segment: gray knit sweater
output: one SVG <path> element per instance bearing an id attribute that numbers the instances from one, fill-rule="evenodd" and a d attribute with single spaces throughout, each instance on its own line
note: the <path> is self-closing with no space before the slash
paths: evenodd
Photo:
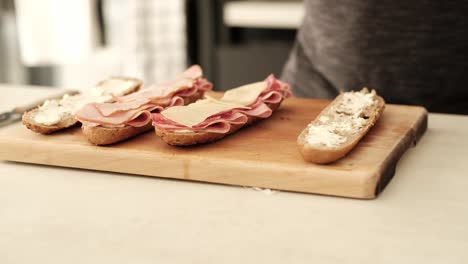
<path id="1" fill-rule="evenodd" d="M 341 90 L 356 90 L 365 86 L 375 89 L 390 103 L 423 105 L 431 111 L 441 112 L 468 113 L 468 1 L 458 0 L 417 0 L 413 1 L 383 0 L 379 1 L 365 0 L 305 0 L 306 15 L 297 35 L 295 46 L 284 69 L 282 78 L 292 84 L 294 93 L 298 96 L 309 97 L 334 98 Z"/>

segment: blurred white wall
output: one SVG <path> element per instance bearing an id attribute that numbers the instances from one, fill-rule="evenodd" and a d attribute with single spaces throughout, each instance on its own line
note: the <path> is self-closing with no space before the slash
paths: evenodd
<path id="1" fill-rule="evenodd" d="M 177 75 L 186 67 L 186 41 L 184 0 L 140 0 L 136 1 L 124 0 L 105 0 L 103 8 L 105 21 L 106 45 L 96 50 L 79 64 L 56 66 L 55 82 L 57 86 L 77 88 L 86 88 L 109 76 L 120 75 L 127 75 L 143 79 L 148 84 L 160 82 Z"/>
<path id="2" fill-rule="evenodd" d="M 25 83 L 27 79 L 25 68 L 20 60 L 20 56 L 19 45 L 17 38 L 17 33 L 16 20 L 13 11 L 14 10 L 0 9 L 0 71 L 0 82 L 9 83 Z"/>
<path id="3" fill-rule="evenodd" d="M 71 0 L 67 1 L 59 0 L 42 0 L 38 1 L 24 0 L 15 0 L 15 7 L 17 19 L 17 24 L 21 53 L 21 58 L 24 64 L 28 66 L 57 65 L 72 63 L 79 63 L 84 58 L 90 55 L 99 44 L 100 40 L 100 28 L 98 23 L 97 0 Z"/>
<path id="4" fill-rule="evenodd" d="M 9 13 L 5 13 L 0 2 L 0 66 L 0 82 L 15 83 L 27 83 L 34 79 L 39 79 L 41 83 L 78 89 L 85 89 L 110 76 L 127 75 L 143 79 L 148 84 L 160 82 L 178 75 L 186 66 L 187 58 L 186 49 L 185 0 L 101 0 L 106 44 L 101 46 L 101 25 L 98 20 L 98 0 L 5 0 L 15 4 L 15 13 L 11 7 Z"/>

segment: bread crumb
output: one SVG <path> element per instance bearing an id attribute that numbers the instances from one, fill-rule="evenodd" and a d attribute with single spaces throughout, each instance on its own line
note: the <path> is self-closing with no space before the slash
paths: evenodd
<path id="1" fill-rule="evenodd" d="M 268 195 L 272 195 L 280 191 L 270 189 L 268 188 L 252 187 L 246 186 L 242 186 L 245 188 L 251 189 L 256 191 L 261 192 L 264 194 Z"/>

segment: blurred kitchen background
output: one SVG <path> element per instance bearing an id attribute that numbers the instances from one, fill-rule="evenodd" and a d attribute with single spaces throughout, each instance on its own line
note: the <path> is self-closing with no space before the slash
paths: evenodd
<path id="1" fill-rule="evenodd" d="M 0 83 L 29 84 L 83 89 L 92 86 L 100 80 L 112 75 L 128 75 L 141 78 L 147 83 L 156 83 L 174 77 L 190 64 L 201 64 L 208 79 L 214 82 L 216 90 L 225 90 L 245 83 L 262 79 L 272 72 L 279 76 L 293 44 L 297 28 L 302 20 L 303 10 L 302 1 L 238 1 L 216 0 L 137 0 L 0 0 Z"/>

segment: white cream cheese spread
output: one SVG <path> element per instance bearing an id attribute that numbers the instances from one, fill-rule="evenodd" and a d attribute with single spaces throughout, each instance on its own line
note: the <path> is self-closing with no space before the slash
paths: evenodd
<path id="1" fill-rule="evenodd" d="M 330 108 L 328 112 L 324 113 L 314 122 L 307 127 L 306 142 L 311 145 L 331 147 L 337 147 L 348 140 L 347 136 L 356 134 L 363 128 L 366 123 L 366 119 L 361 116 L 364 110 L 375 103 L 375 90 L 370 93 L 354 92 L 348 92 L 344 93 L 340 101 L 337 105 Z"/>
<path id="2" fill-rule="evenodd" d="M 344 93 L 341 103 L 337 106 L 336 111 L 338 113 L 343 113 L 351 115 L 359 115 L 366 107 L 371 106 L 374 102 L 375 90 L 370 93 L 354 92 L 348 92 Z"/>
<path id="3" fill-rule="evenodd" d="M 184 134 L 185 133 L 193 133 L 193 131 L 191 130 L 175 130 L 172 132 Z"/>
<path id="4" fill-rule="evenodd" d="M 346 137 L 342 136 L 339 135 L 330 131 L 329 127 L 328 127 L 324 125 L 319 125 L 321 126 L 310 126 L 308 127 L 307 138 L 307 143 L 311 145 L 323 145 L 329 147 L 334 147 L 345 142 L 346 142 Z"/>
<path id="5" fill-rule="evenodd" d="M 135 85 L 135 82 L 130 80 L 114 79 L 110 79 L 103 82 L 98 86 L 91 89 L 81 94 L 73 95 L 64 95 L 61 99 L 45 101 L 43 105 L 40 106 L 34 117 L 34 121 L 40 124 L 47 125 L 54 125 L 59 123 L 63 117 L 69 115 L 73 116 L 80 108 L 89 103 L 102 103 L 111 101 L 114 96 L 120 96 L 125 94 L 131 88 Z"/>

